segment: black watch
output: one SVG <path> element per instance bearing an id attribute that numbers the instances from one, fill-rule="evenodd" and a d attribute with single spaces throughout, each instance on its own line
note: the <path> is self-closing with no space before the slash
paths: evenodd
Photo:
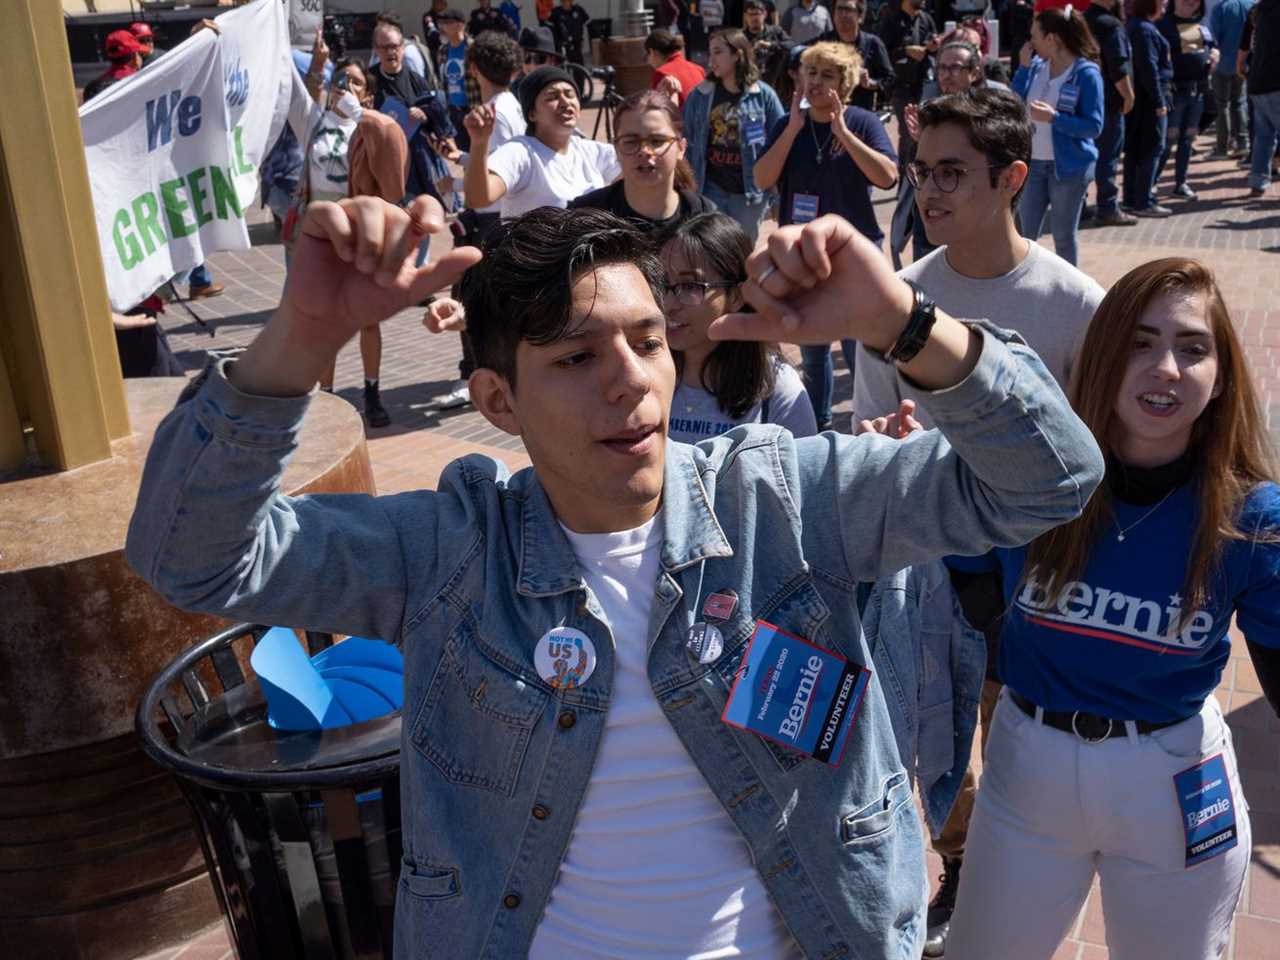
<path id="1" fill-rule="evenodd" d="M 906 325 L 893 345 L 883 353 L 868 347 L 870 353 L 885 362 L 907 363 L 913 359 L 926 344 L 936 321 L 936 303 L 914 282 L 906 280 L 914 295 L 914 302 Z"/>

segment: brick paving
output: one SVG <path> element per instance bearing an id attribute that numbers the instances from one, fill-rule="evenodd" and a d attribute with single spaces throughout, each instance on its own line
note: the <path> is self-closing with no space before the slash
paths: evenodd
<path id="1" fill-rule="evenodd" d="M 1261 201 L 1248 199 L 1245 171 L 1233 161 L 1208 162 L 1209 139 L 1200 139 L 1189 182 L 1200 194 L 1198 201 L 1166 200 L 1176 214 L 1165 220 L 1144 220 L 1134 227 L 1085 230 L 1080 236 L 1081 267 L 1106 287 L 1139 263 L 1162 256 L 1194 255 L 1215 269 L 1255 371 L 1272 433 L 1280 446 L 1280 185 Z M 369 431 L 369 450 L 380 494 L 434 487 L 443 466 L 465 452 L 482 452 L 502 459 L 515 469 L 528 463 L 519 440 L 495 429 L 469 406 L 443 412 L 432 405 L 457 376 L 458 338 L 452 335 L 431 336 L 421 325 L 421 309 L 403 311 L 384 323 L 382 397 L 394 421 L 389 428 Z M 1231 725 L 1253 823 L 1254 847 L 1250 872 L 1235 920 L 1228 960 L 1274 960 L 1280 953 L 1280 722 L 1267 705 L 1241 642 L 1216 692 Z M 283 253 L 268 222 L 254 225 L 252 249 L 214 254 L 209 261 L 217 280 L 227 285 L 225 296 L 189 305 L 209 327 L 201 328 L 180 305 L 171 305 L 163 321 L 174 349 L 188 369 L 200 368 L 208 350 L 247 345 L 276 306 L 284 280 Z M 1107 956 L 1101 906 L 1096 886 L 1069 937 L 1052 960 L 1104 960 Z M 146 960 L 218 960 L 231 955 L 222 928 L 216 928 L 178 948 L 153 955 Z M 338 359 L 337 393 L 360 407 L 362 380 L 358 348 L 352 343 Z M 836 427 L 848 430 L 851 382 L 841 366 L 836 380 Z M 879 216 L 887 221 L 892 201 L 883 195 L 876 200 Z M 939 860 L 930 854 L 930 874 L 940 874 Z M 433 253 L 446 249 L 447 239 Z"/>

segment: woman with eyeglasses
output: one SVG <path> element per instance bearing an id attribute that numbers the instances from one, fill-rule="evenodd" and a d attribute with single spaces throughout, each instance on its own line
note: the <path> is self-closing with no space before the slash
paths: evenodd
<path id="1" fill-rule="evenodd" d="M 1002 581 L 999 672 L 1006 686 L 994 713 L 947 945 L 947 960 L 1048 960 L 1067 934 L 1097 877 L 1100 881 L 1107 945 L 1115 959 L 1210 960 L 1224 956 L 1250 857 L 1251 829 L 1230 730 L 1214 693 L 1235 644 L 1227 632 L 1235 620 L 1273 710 L 1280 709 L 1280 489 L 1268 433 L 1241 344 L 1212 273 L 1195 259 L 1169 258 L 1141 265 L 1116 282 L 1097 309 L 1073 373 L 1071 403 L 1107 456 L 1107 476 L 1078 517 L 1020 548 L 997 550 L 986 558 L 949 558 L 947 564 L 993 571 Z"/>
<path id="2" fill-rule="evenodd" d="M 520 107 L 528 123 L 527 133 L 514 138 L 489 154 L 489 146 L 496 122 L 493 107 L 480 105 L 469 114 L 465 122 L 473 140 L 464 177 L 466 204 L 474 209 L 501 203 L 500 216 L 505 220 L 544 206 L 566 208 L 571 200 L 614 181 L 622 172 L 614 146 L 575 134 L 580 111 L 577 89 L 571 76 L 563 69 L 544 65 L 524 77 L 519 89 Z"/>
<path id="3" fill-rule="evenodd" d="M 746 262 L 753 247 L 744 229 L 729 216 L 709 212 L 683 221 L 663 236 L 662 255 L 668 278 L 663 306 L 667 319 L 667 341 L 675 356 L 679 380 L 673 396 L 668 435 L 672 439 L 689 444 L 715 437 L 744 423 L 772 423 L 785 427 L 797 438 L 817 433 L 813 410 L 798 373 L 779 355 L 776 345 L 753 341 L 710 341 L 707 326 L 719 316 L 745 307 L 740 285 L 747 279 Z"/>
<path id="4" fill-rule="evenodd" d="M 897 157 L 884 126 L 875 114 L 857 106 L 843 106 L 850 92 L 858 87 L 863 62 L 855 49 L 846 43 L 820 42 L 806 49 L 801 56 L 800 82 L 792 98 L 790 116 L 777 121 L 770 133 L 768 149 L 755 165 L 755 180 L 760 189 L 778 188 L 780 193 L 779 225 L 804 223 L 829 213 L 841 215 L 878 246 L 884 240 L 871 203 L 872 186 L 890 189 L 897 181 Z M 801 347 L 806 381 L 820 428 L 830 428 L 834 373 L 828 344 Z M 854 375 L 854 341 L 842 343 L 850 375 Z"/>
<path id="5" fill-rule="evenodd" d="M 685 158 L 686 145 L 681 115 L 666 93 L 650 90 L 630 95 L 614 113 L 615 145 L 622 168 L 622 178 L 610 185 L 587 193 L 570 202 L 569 207 L 604 209 L 647 230 L 664 231 L 693 216 L 715 211 L 715 205 L 693 189 L 693 176 Z"/>
<path id="6" fill-rule="evenodd" d="M 1029 44 L 1021 52 L 1022 65 L 1013 79 L 1013 89 L 1026 101 L 1028 114 L 1034 125 L 1032 162 L 1019 209 L 1022 234 L 1033 241 L 1041 236 L 1046 213 L 1052 209 L 1052 232 L 1056 254 L 1072 265 L 1078 265 L 1077 226 L 1088 185 L 1093 180 L 1098 151 L 1095 141 L 1104 127 L 1103 78 L 1098 64 L 1099 49 L 1083 16 L 1069 8 L 1043 10 L 1034 17 Z"/>
<path id="7" fill-rule="evenodd" d="M 741 224 L 754 245 L 771 197 L 754 180 L 754 166 L 766 147 L 768 131 L 786 114 L 775 90 L 759 78 L 751 43 L 740 29 L 721 29 L 711 34 L 708 79 L 699 84 L 686 99 L 683 112 L 688 146 L 687 155 L 698 190 Z"/>

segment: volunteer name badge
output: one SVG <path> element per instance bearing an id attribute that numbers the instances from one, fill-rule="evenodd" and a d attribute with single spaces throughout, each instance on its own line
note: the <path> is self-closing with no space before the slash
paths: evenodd
<path id="1" fill-rule="evenodd" d="M 1186 840 L 1185 866 L 1190 867 L 1234 848 L 1238 842 L 1235 807 L 1223 756 L 1219 754 L 1173 776 Z"/>
<path id="2" fill-rule="evenodd" d="M 1080 89 L 1076 84 L 1068 83 L 1061 88 L 1056 108 L 1058 112 L 1069 114 L 1073 114 L 1078 103 L 1080 94 Z"/>
<path id="3" fill-rule="evenodd" d="M 534 665 L 540 677 L 556 690 L 568 690 L 582 685 L 589 679 L 596 666 L 597 658 L 593 643 L 585 633 L 576 629 L 564 626 L 553 628 L 539 640 L 534 652 Z"/>
<path id="4" fill-rule="evenodd" d="M 801 224 L 815 220 L 819 213 L 819 197 L 814 195 L 798 193 L 793 196 L 792 223 Z"/>
<path id="5" fill-rule="evenodd" d="M 749 146 L 756 147 L 764 146 L 766 139 L 766 133 L 763 120 L 756 118 L 743 118 L 741 121 L 744 140 Z"/>
<path id="6" fill-rule="evenodd" d="M 722 718 L 726 722 L 835 766 L 840 761 L 870 676 L 870 670 L 761 620 L 757 625 L 736 676 Z"/>

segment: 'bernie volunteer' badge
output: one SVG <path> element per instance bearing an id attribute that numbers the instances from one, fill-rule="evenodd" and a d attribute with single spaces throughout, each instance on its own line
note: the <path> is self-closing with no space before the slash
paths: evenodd
<path id="1" fill-rule="evenodd" d="M 737 675 L 722 717 L 725 722 L 804 753 L 833 766 L 839 764 L 871 672 L 841 656 L 761 621 L 757 625 Z"/>
<path id="2" fill-rule="evenodd" d="M 587 681 L 595 669 L 597 660 L 593 643 L 587 635 L 577 629 L 560 626 L 552 629 L 540 639 L 534 653 L 534 665 L 540 677 L 555 689 L 568 690 L 580 686 Z"/>
<path id="3" fill-rule="evenodd" d="M 1222 754 L 1218 754 L 1177 774 L 1173 777 L 1182 816 L 1186 844 L 1185 866 L 1190 867 L 1234 848 L 1238 842 L 1235 811 L 1230 783 Z"/>

